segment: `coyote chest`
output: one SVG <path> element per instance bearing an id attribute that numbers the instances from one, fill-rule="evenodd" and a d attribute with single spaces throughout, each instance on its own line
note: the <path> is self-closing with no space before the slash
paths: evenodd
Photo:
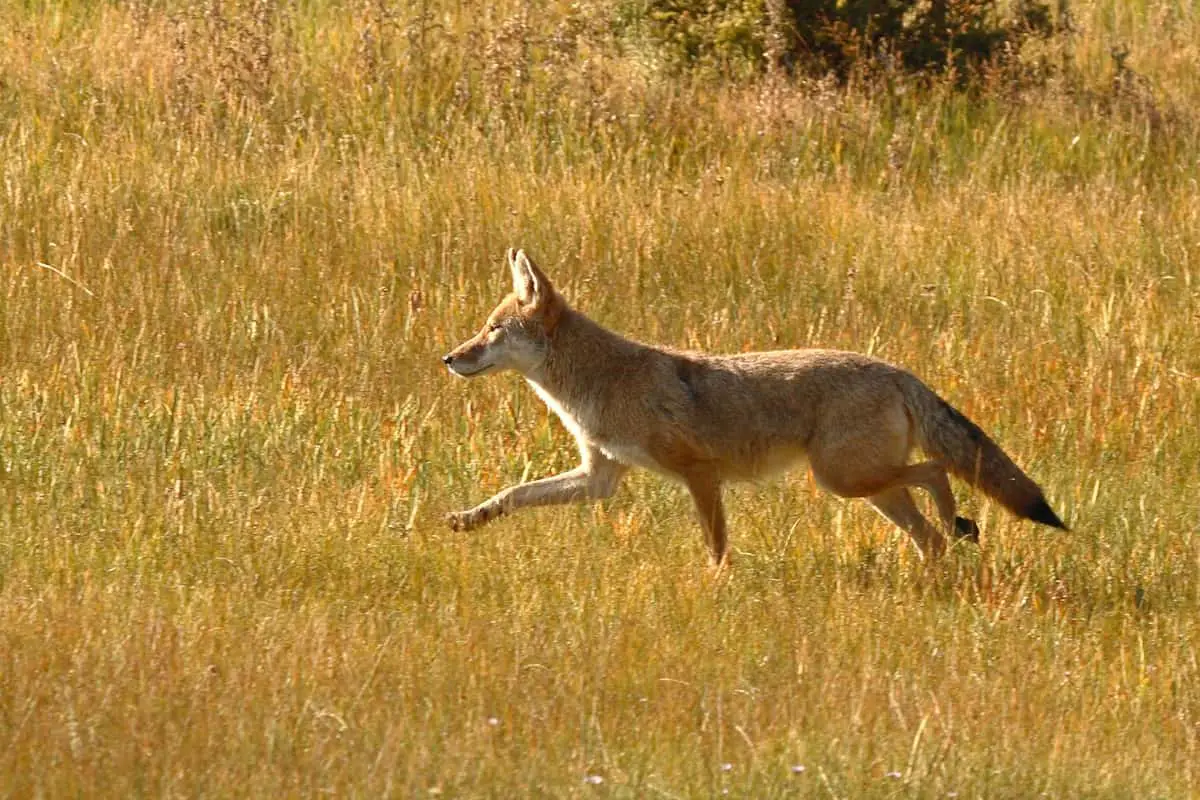
<path id="1" fill-rule="evenodd" d="M 543 387 L 532 379 L 526 380 L 539 397 L 559 418 L 567 429 L 581 445 L 586 444 L 599 449 L 606 457 L 623 464 L 658 469 L 658 466 L 638 444 L 603 435 L 597 411 L 586 404 L 570 409 L 566 407 Z"/>

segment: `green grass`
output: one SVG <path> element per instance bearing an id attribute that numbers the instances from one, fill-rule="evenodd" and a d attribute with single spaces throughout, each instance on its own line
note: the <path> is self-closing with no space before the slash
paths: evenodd
<path id="1" fill-rule="evenodd" d="M 228 4 L 222 16 L 198 6 L 58 2 L 6 6 L 0 16 L 0 792 L 9 796 L 652 796 L 1187 797 L 1200 785 L 1200 518 L 1194 496 L 1200 469 L 1200 197 L 1195 184 L 1200 155 L 1200 20 L 1179 3 L 1077 3 L 1076 78 L 1010 99 L 911 92 L 889 100 L 861 91 L 665 80 L 597 34 L 554 39 L 556 30 L 592 30 L 604 5 L 557 6 L 521 26 L 520 5 L 410 7 Z M 804 474 L 728 493 L 734 566 L 714 577 L 685 493 L 654 475 L 634 475 L 606 505 L 529 511 L 470 534 L 451 533 L 440 519 L 509 483 L 573 465 L 571 439 L 516 377 L 452 381 L 437 358 L 476 328 L 507 287 L 503 250 L 526 246 L 578 308 L 634 338 L 722 351 L 813 345 L 865 350 L 910 367 L 992 433 L 1041 484 L 1074 531 L 1063 534 L 1016 521 L 978 496 L 961 495 L 984 540 L 930 568 L 869 507 L 817 492 Z M 1108 46 L 1128 41 L 1142 89 L 1113 90 Z"/>

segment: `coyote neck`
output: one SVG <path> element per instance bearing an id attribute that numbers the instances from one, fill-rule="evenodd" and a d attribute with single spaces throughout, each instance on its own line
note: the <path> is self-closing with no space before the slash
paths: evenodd
<path id="1" fill-rule="evenodd" d="M 539 367 L 525 376 L 537 393 L 577 437 L 592 438 L 600 425 L 602 410 L 610 404 L 610 395 L 620 385 L 628 386 L 630 373 L 639 367 L 651 348 L 631 341 L 601 326 L 580 313 L 568 308 L 563 313 L 551 336 L 546 357 Z M 621 382 L 614 380 L 620 374 Z"/>

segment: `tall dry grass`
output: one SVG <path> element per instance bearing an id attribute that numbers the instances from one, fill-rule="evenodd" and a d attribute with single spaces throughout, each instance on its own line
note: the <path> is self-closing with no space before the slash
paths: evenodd
<path id="1" fill-rule="evenodd" d="M 100 4 L 64 2 L 6 5 L 0 14 L 0 779 L 6 795 L 707 796 L 1185 797 L 1196 791 L 1200 716 L 1200 519 L 1193 496 L 1200 467 L 1198 92 L 1200 23 L 1186 4 L 1075 3 L 1074 75 L 1011 97 L 762 84 L 723 87 L 656 76 L 652 63 L 605 38 L 603 6 L 407 4 Z M 1016 522 L 976 497 L 966 501 L 984 527 L 983 545 L 928 569 L 869 508 L 817 493 L 803 474 L 729 495 L 735 568 L 719 580 L 708 572 L 687 499 L 659 478 L 637 475 L 605 506 L 530 511 L 466 536 L 443 529 L 440 516 L 512 481 L 572 464 L 571 441 L 517 379 L 452 382 L 436 358 L 475 326 L 506 286 L 501 253 L 512 244 L 530 248 L 577 307 L 633 337 L 717 350 L 816 345 L 869 351 L 912 368 L 987 428 L 1042 484 L 1075 531 L 1065 535 Z M 1112 47 L 1129 48 L 1117 72 Z"/>

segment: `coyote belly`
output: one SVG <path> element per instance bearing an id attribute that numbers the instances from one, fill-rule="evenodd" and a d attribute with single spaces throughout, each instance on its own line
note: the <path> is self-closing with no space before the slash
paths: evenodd
<path id="1" fill-rule="evenodd" d="M 946 536 L 977 538 L 976 523 L 958 516 L 947 476 L 951 473 L 990 495 L 1016 515 L 1065 529 L 1038 486 L 979 428 L 906 370 L 860 353 L 810 349 L 718 356 L 648 346 L 621 337 L 570 308 L 524 251 L 508 251 L 513 288 L 478 333 L 442 359 L 453 373 L 465 378 L 501 370 L 518 370 L 577 440 L 581 465 L 560 475 L 510 487 L 472 509 L 451 514 L 447 520 L 455 530 L 469 530 L 521 507 L 596 500 L 611 496 L 630 467 L 648 468 L 680 480 L 693 496 L 712 560 L 721 565 L 727 554 L 727 528 L 720 495 L 724 482 L 769 476 L 807 458 L 817 483 L 841 497 L 862 497 L 911 537 L 923 555 L 936 556 L 944 549 Z M 922 487 L 933 496 L 939 524 L 932 523 L 919 512 L 908 489 Z M 910 464 L 910 453 L 921 448 L 932 460 Z"/>

